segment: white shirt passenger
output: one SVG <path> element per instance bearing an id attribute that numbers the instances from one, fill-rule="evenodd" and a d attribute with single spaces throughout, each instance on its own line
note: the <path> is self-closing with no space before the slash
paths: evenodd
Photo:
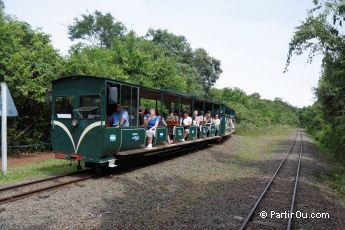
<path id="1" fill-rule="evenodd" d="M 203 117 L 201 116 L 196 116 L 193 121 L 193 125 L 198 126 L 200 126 L 201 121 L 202 123 Z"/>
<path id="2" fill-rule="evenodd" d="M 213 119 L 214 124 L 219 126 L 221 122 L 222 121 L 218 118 L 214 118 L 216 119 Z"/>
<path id="3" fill-rule="evenodd" d="M 184 126 L 188 126 L 192 125 L 192 118 L 188 116 L 189 117 L 184 118 L 186 117 L 182 117 L 180 120 L 180 123 L 186 125 Z"/>

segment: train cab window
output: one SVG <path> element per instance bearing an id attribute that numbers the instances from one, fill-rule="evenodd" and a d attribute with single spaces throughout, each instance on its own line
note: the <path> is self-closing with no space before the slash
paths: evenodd
<path id="1" fill-rule="evenodd" d="M 135 87 L 128 86 L 126 85 L 122 85 L 121 88 L 121 104 L 123 108 L 123 109 L 127 110 L 127 111 L 129 115 L 129 126 L 138 126 L 138 121 L 137 123 L 138 115 L 138 89 Z"/>
<path id="2" fill-rule="evenodd" d="M 80 106 L 76 111 L 78 115 L 79 115 L 81 119 L 98 119 L 100 118 L 100 114 L 101 100 L 99 95 L 87 95 L 83 96 L 80 96 Z"/>
<path id="3" fill-rule="evenodd" d="M 128 123 L 129 126 L 138 126 L 138 88 L 136 87 L 131 86 L 123 84 L 122 85 L 118 84 L 109 84 L 107 88 L 107 96 L 108 98 L 106 108 L 106 114 L 108 117 L 112 115 L 114 113 L 116 104 L 119 103 L 121 104 L 123 110 L 127 110 L 129 118 Z"/>
<path id="4" fill-rule="evenodd" d="M 71 96 L 57 96 L 56 99 L 56 104 L 55 102 L 56 107 L 55 109 L 57 118 L 61 118 L 70 119 L 72 118 L 73 110 L 73 97 Z"/>

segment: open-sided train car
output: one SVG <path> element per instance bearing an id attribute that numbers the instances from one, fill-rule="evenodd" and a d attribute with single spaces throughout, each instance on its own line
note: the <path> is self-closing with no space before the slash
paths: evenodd
<path id="1" fill-rule="evenodd" d="M 120 158 L 137 154 L 146 154 L 198 143 L 204 143 L 230 135 L 231 133 L 226 124 L 227 117 L 235 115 L 235 111 L 223 104 L 202 100 L 195 97 L 167 90 L 159 90 L 100 77 L 84 76 L 72 76 L 58 79 L 52 82 L 52 122 L 51 138 L 52 146 L 56 158 L 72 160 L 85 161 L 85 167 L 108 164 L 109 168 L 115 166 L 115 161 Z M 206 126 L 197 127 L 191 125 L 189 137 L 186 141 L 182 141 L 184 128 L 177 125 L 174 129 L 174 144 L 167 144 L 167 128 L 162 126 L 157 127 L 153 149 L 145 149 L 146 139 L 145 129 L 139 126 L 139 117 L 138 112 L 140 104 L 158 108 L 162 112 L 173 109 L 180 115 L 182 109 L 190 111 L 197 110 L 204 113 L 208 111 L 214 114 L 218 114 L 221 119 L 221 124 L 218 133 L 213 124 L 210 129 Z M 121 103 L 129 113 L 129 127 L 116 128 L 106 126 L 107 116 L 113 114 L 115 103 Z"/>

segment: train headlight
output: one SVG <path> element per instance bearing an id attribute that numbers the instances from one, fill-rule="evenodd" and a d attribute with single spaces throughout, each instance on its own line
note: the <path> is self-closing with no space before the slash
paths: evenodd
<path id="1" fill-rule="evenodd" d="M 75 127 L 78 125 L 78 120 L 74 119 L 72 121 L 72 126 Z"/>

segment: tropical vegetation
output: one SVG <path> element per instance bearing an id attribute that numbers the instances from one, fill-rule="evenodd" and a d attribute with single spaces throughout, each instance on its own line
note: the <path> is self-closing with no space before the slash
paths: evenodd
<path id="1" fill-rule="evenodd" d="M 65 75 L 85 75 L 104 76 L 114 79 L 137 83 L 154 88 L 166 88 L 198 96 L 224 102 L 237 111 L 237 122 L 242 129 L 287 124 L 296 126 L 298 122 L 297 109 L 278 98 L 271 100 L 262 99 L 258 93 L 247 95 L 243 90 L 236 88 L 228 88 L 220 89 L 213 87 L 222 72 L 221 61 L 211 55 L 203 48 L 193 49 L 187 39 L 181 35 L 176 35 L 164 29 L 157 29 L 149 28 L 145 35 L 139 36 L 135 31 L 127 29 L 123 23 L 110 14 L 97 11 L 80 15 L 74 19 L 68 27 L 68 34 L 70 39 L 76 42 L 69 50 L 68 55 L 62 55 L 53 45 L 49 35 L 37 29 L 32 28 L 28 23 L 20 21 L 13 16 L 6 14 L 4 3 L 0 0 L 0 80 L 7 83 L 14 99 L 19 113 L 18 117 L 10 120 L 9 129 L 9 144 L 13 146 L 39 146 L 49 144 L 50 108 L 45 101 L 46 93 L 50 88 L 51 81 Z"/>

